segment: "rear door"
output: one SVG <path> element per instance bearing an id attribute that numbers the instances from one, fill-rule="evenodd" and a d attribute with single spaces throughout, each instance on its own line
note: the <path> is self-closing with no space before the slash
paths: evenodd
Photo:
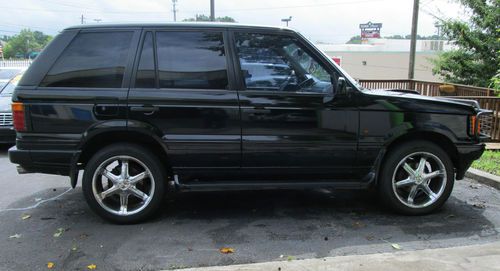
<path id="1" fill-rule="evenodd" d="M 231 69 L 228 69 L 228 49 L 225 43 L 227 33 L 221 29 L 193 29 L 172 28 L 168 29 L 145 29 L 142 36 L 142 44 L 136 57 L 137 70 L 134 76 L 128 99 L 129 117 L 129 129 L 148 129 L 157 135 L 168 149 L 168 159 L 175 172 L 184 179 L 215 180 L 233 177 L 229 172 L 239 173 L 241 153 L 241 134 L 239 109 L 237 92 L 231 82 Z"/>

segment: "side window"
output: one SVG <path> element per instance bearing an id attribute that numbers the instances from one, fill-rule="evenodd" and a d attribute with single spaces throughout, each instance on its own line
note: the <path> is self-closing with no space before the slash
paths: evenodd
<path id="1" fill-rule="evenodd" d="M 228 85 L 228 80 L 226 58 L 222 32 L 188 32 L 166 31 L 164 32 L 156 32 L 157 51 L 159 76 L 159 88 L 182 88 L 205 89 L 226 89 Z"/>
<path id="2" fill-rule="evenodd" d="M 47 87 L 72 87 L 95 88 L 120 88 L 122 84 L 124 73 L 128 58 L 133 32 L 129 31 L 124 32 L 96 32 L 80 33 L 70 44 L 61 55 L 48 73 L 42 81 L 40 86 Z"/>
<path id="3" fill-rule="evenodd" d="M 332 83 L 331 76 L 311 54 L 293 37 L 267 34 L 245 33 L 235 33 L 236 46 L 242 72 L 247 89 L 256 90 L 295 91 L 327 93 L 332 87 Z"/>
<path id="4" fill-rule="evenodd" d="M 155 72 L 154 53 L 153 40 L 153 36 L 151 32 L 147 32 L 145 36 L 138 66 L 135 87 L 138 88 L 155 88 Z"/>

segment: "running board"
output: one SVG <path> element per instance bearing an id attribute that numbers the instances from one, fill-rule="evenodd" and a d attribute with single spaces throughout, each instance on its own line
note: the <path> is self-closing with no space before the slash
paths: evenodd
<path id="1" fill-rule="evenodd" d="M 244 181 L 208 182 L 185 183 L 178 183 L 177 188 L 182 191 L 226 191 L 249 190 L 264 190 L 287 189 L 313 189 L 320 188 L 343 189 L 365 189 L 370 188 L 371 182 L 347 181 L 298 181 L 290 182 L 262 181 L 250 182 L 246 180 Z"/>

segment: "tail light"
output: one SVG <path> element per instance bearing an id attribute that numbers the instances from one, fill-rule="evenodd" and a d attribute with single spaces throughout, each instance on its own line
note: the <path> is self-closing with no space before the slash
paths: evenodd
<path id="1" fill-rule="evenodd" d="M 25 111 L 25 107 L 23 103 L 17 102 L 13 102 L 12 105 L 12 111 L 13 117 L 14 129 L 19 132 L 26 131 Z"/>

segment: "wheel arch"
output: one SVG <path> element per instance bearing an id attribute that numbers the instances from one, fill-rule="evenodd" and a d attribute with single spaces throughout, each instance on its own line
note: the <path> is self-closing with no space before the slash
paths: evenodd
<path id="1" fill-rule="evenodd" d="M 145 147 L 152 151 L 162 162 L 163 160 L 168 174 L 171 174 L 171 166 L 168 158 L 166 146 L 162 142 L 160 137 L 148 131 L 137 129 L 129 129 L 125 128 L 119 129 L 110 129 L 96 133 L 95 131 L 90 137 L 89 135 L 85 136 L 79 148 L 80 150 L 78 157 L 75 157 L 73 163 L 77 175 L 78 170 L 83 169 L 92 156 L 100 149 L 112 144 L 121 143 L 119 142 L 137 144 Z M 72 177 L 71 183 L 74 188 L 77 182 L 77 177 Z"/>
<path id="2" fill-rule="evenodd" d="M 435 144 L 444 150 L 449 156 L 453 164 L 454 169 L 457 169 L 459 165 L 458 151 L 454 143 L 449 137 L 444 134 L 434 131 L 413 131 L 415 132 L 406 133 L 394 138 L 386 143 L 379 155 L 378 162 L 376 166 L 376 179 L 375 184 L 377 184 L 381 169 L 386 159 L 388 154 L 398 145 L 405 142 L 420 140 L 428 141 Z"/>

